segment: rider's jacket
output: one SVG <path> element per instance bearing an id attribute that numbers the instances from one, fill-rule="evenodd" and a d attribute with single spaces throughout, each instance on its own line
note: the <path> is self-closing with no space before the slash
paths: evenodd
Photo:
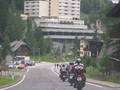
<path id="1" fill-rule="evenodd" d="M 68 68 L 68 72 L 71 72 L 73 69 L 74 65 L 68 65 L 67 70 Z"/>
<path id="2" fill-rule="evenodd" d="M 66 71 L 66 67 L 61 67 L 60 70 L 62 72 Z"/>
<path id="3" fill-rule="evenodd" d="M 86 72 L 85 69 L 84 64 L 80 63 L 81 64 L 76 64 L 74 67 L 75 73 L 85 73 Z"/>

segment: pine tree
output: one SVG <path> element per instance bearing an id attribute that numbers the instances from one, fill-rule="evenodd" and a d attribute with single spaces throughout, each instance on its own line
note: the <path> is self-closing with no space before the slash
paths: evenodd
<path id="1" fill-rule="evenodd" d="M 12 0 L 9 8 L 8 14 L 7 23 L 6 27 L 5 32 L 4 34 L 9 37 L 10 41 L 18 40 L 22 39 L 24 30 L 25 30 L 25 27 L 23 22 L 20 16 L 19 10 L 18 12 L 16 9 L 14 0 Z"/>

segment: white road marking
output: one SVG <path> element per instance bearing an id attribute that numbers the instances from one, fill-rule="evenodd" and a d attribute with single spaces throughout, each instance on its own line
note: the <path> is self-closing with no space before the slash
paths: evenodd
<path id="1" fill-rule="evenodd" d="M 98 85 L 86 82 L 88 83 L 85 84 L 91 85 L 96 87 L 103 88 L 103 86 Z M 51 69 L 53 73 L 55 73 L 58 77 L 59 75 L 54 69 L 54 65 Z"/>
<path id="2" fill-rule="evenodd" d="M 60 75 L 58 73 L 54 71 L 54 65 L 51 69 L 51 71 L 57 75 L 58 76 Z"/>
<path id="3" fill-rule="evenodd" d="M 14 87 L 20 84 L 25 80 L 26 76 L 26 75 L 27 74 L 23 75 L 22 79 L 17 83 L 11 86 L 4 88 L 0 89 L 1 90 L 6 90 L 10 88 Z M 29 71 L 29 69 L 27 69 L 26 73 L 30 72 Z"/>
<path id="4" fill-rule="evenodd" d="M 98 85 L 86 82 L 88 83 L 85 84 L 91 85 L 96 87 L 103 88 L 103 86 Z"/>

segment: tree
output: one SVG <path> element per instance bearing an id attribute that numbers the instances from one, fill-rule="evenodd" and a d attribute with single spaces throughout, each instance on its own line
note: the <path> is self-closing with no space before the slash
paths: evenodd
<path id="1" fill-rule="evenodd" d="M 83 19 L 88 21 L 85 21 L 89 23 L 87 24 L 94 23 L 95 23 L 97 19 L 101 18 L 100 13 L 101 15 L 101 11 L 105 10 L 108 5 L 109 7 L 112 2 L 108 0 L 81 0 L 81 13 L 84 14 L 80 17 L 83 18 Z M 87 14 L 87 17 L 82 16 L 85 15 L 86 16 Z"/>
<path id="2" fill-rule="evenodd" d="M 74 44 L 73 51 L 75 55 L 73 56 L 79 56 L 80 54 L 79 55 L 80 45 L 80 41 L 76 35 L 74 42 Z"/>
<path id="3" fill-rule="evenodd" d="M 17 10 L 24 11 L 24 1 L 26 0 L 15 0 L 15 3 Z"/>
<path id="4" fill-rule="evenodd" d="M 10 49 L 10 44 L 9 39 L 10 38 L 6 37 L 5 36 L 4 43 L 0 44 L 3 46 L 0 48 L 0 62 L 1 64 L 4 60 L 5 63 L 5 59 L 7 55 L 9 55 L 11 50 Z"/>
<path id="5" fill-rule="evenodd" d="M 4 31 L 6 26 L 7 17 L 8 13 L 8 9 L 10 0 L 0 0 L 0 32 L 2 35 Z"/>
<path id="6" fill-rule="evenodd" d="M 25 27 L 22 19 L 21 19 L 19 11 L 16 10 L 15 4 L 14 0 L 12 0 L 8 11 L 8 15 L 7 22 L 4 34 L 7 36 L 9 36 L 7 37 L 11 40 L 10 41 L 18 40 L 22 39 L 24 30 L 25 30 Z"/>

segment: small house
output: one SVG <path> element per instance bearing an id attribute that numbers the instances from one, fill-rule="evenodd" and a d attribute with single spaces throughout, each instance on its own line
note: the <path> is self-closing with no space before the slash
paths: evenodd
<path id="1" fill-rule="evenodd" d="M 10 44 L 12 52 L 14 56 L 30 56 L 31 55 L 31 51 L 29 47 L 26 43 L 21 40 L 19 41 L 14 41 L 10 43 L 12 44 Z"/>
<path id="2" fill-rule="evenodd" d="M 101 50 L 103 43 L 103 42 L 96 40 L 81 40 L 80 43 L 80 55 L 81 57 L 88 56 L 90 57 L 97 58 Z"/>

